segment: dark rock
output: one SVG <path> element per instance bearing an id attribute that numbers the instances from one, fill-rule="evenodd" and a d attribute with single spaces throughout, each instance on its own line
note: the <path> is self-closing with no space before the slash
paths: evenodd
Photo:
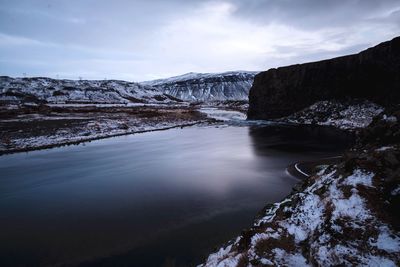
<path id="1" fill-rule="evenodd" d="M 316 62 L 271 69 L 256 75 L 252 88 L 250 89 L 248 119 L 267 119 L 287 116 L 303 109 L 318 101 L 327 100 L 342 100 L 353 98 L 366 99 L 386 107 L 400 102 L 400 36 L 390 41 L 385 42 L 357 54 Z"/>
<path id="2" fill-rule="evenodd" d="M 393 121 L 387 119 L 387 117 L 391 117 L 399 111 L 400 107 L 393 107 L 387 109 L 380 115 L 374 118 L 373 122 L 366 128 L 360 131 L 358 138 L 358 146 L 362 147 L 367 145 L 380 146 L 395 144 L 400 144 L 400 120 L 397 118 Z"/>
<path id="3" fill-rule="evenodd" d="M 241 234 L 241 238 L 237 246 L 239 247 L 237 248 L 241 251 L 248 249 L 251 243 L 251 238 L 254 236 L 255 232 L 253 229 L 244 229 Z"/>
<path id="4" fill-rule="evenodd" d="M 385 158 L 386 162 L 391 166 L 399 166 L 400 164 L 400 163 L 393 152 L 388 152 L 387 154 L 386 152 Z"/>

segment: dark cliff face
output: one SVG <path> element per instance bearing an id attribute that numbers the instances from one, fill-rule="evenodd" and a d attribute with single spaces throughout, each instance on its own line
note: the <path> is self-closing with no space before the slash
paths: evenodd
<path id="1" fill-rule="evenodd" d="M 256 75 L 254 82 L 249 94 L 249 102 L 248 119 L 264 119 L 275 118 L 289 115 L 309 106 L 318 101 L 336 99 L 363 98 L 384 106 L 388 106 L 400 103 L 400 36 L 390 41 L 382 43 L 357 54 L 316 62 L 271 69 Z"/>

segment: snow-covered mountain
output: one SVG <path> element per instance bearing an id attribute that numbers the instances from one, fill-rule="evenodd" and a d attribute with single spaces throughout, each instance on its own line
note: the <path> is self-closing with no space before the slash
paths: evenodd
<path id="1" fill-rule="evenodd" d="M 153 87 L 131 82 L 112 80 L 60 80 L 40 77 L 34 78 L 13 78 L 5 76 L 0 76 L 0 102 L 7 103 L 34 102 L 61 103 L 105 103 L 109 104 L 120 103 L 167 103 L 180 101 L 172 97 Z"/>
<path id="2" fill-rule="evenodd" d="M 212 101 L 216 100 L 220 101 L 229 100 L 247 100 L 249 91 L 257 72 L 238 71 L 236 72 L 214 73 L 207 73 L 203 74 L 199 73 L 190 73 L 179 76 L 151 81 L 143 82 L 141 84 L 155 87 L 161 90 L 165 93 L 186 101 Z"/>

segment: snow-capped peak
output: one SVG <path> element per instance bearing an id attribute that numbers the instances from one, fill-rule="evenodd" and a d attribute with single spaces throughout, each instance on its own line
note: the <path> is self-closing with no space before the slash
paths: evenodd
<path id="1" fill-rule="evenodd" d="M 183 100 L 192 101 L 233 100 L 247 100 L 249 91 L 257 72 L 247 71 L 229 71 L 231 72 L 215 73 L 196 73 L 192 72 L 169 78 L 143 82 L 141 84 L 155 87 L 166 93 Z"/>

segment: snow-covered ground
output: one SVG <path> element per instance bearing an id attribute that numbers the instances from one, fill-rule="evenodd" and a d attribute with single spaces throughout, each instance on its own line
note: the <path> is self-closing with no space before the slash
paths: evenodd
<path id="1" fill-rule="evenodd" d="M 214 119 L 221 122 L 224 126 L 225 125 L 240 127 L 256 126 L 277 125 L 287 124 L 285 123 L 272 121 L 254 120 L 247 120 L 247 116 L 245 112 L 240 110 L 242 109 L 234 110 L 229 107 L 225 106 L 212 107 L 205 105 L 199 108 L 199 112 L 206 114 L 208 118 Z"/>
<path id="2" fill-rule="evenodd" d="M 56 134 L 12 139 L 12 141 L 5 146 L 0 141 L 0 152 L 9 150 L 9 147 L 16 150 L 29 150 L 53 146 L 76 143 L 115 136 L 135 133 L 169 129 L 176 127 L 180 127 L 192 125 L 201 122 L 196 120 L 191 121 L 171 122 L 155 122 L 143 123 L 139 120 L 129 121 L 129 125 L 126 120 L 101 120 L 99 121 L 89 123 L 86 127 L 79 131 L 76 131 L 64 129 L 60 129 Z"/>
<path id="3" fill-rule="evenodd" d="M 80 142 L 126 134 L 166 129 L 174 127 L 180 127 L 211 121 L 207 116 L 190 108 L 184 107 L 169 107 L 158 106 L 154 107 L 150 106 L 144 107 L 98 107 L 86 106 L 74 107 L 61 107 L 52 108 L 48 107 L 43 110 L 35 110 L 29 109 L 17 110 L 17 114 L 12 113 L 6 117 L 0 118 L 0 154 L 8 152 L 30 150 Z"/>
<path id="4" fill-rule="evenodd" d="M 382 188 L 375 184 L 374 179 L 380 179 L 373 173 L 360 169 L 356 169 L 350 174 L 341 174 L 334 168 L 327 168 L 312 178 L 312 183 L 303 191 L 293 195 L 279 203 L 274 204 L 255 224 L 250 237 L 246 241 L 244 236 L 238 237 L 233 243 L 211 255 L 203 266 L 240 266 L 266 266 L 335 266 L 339 265 L 348 266 L 398 266 L 400 259 L 400 235 L 392 226 L 379 218 L 379 214 L 367 207 L 370 205 L 369 194 L 381 193 Z M 244 251 L 238 248 L 245 246 Z"/>
<path id="5" fill-rule="evenodd" d="M 371 122 L 374 117 L 383 111 L 382 107 L 369 101 L 355 101 L 349 102 L 327 101 L 320 101 L 301 111 L 281 119 L 281 121 L 285 121 L 293 123 L 306 124 L 313 124 L 329 126 L 333 126 L 342 129 L 349 129 L 366 128 Z"/>
<path id="6" fill-rule="evenodd" d="M 213 108 L 209 107 L 211 108 L 201 108 L 199 111 L 203 113 L 207 114 L 208 117 L 213 118 L 217 120 L 224 121 L 242 121 L 246 120 L 246 116 L 247 115 L 242 112 L 237 111 L 227 110 L 217 108 Z"/>
<path id="7" fill-rule="evenodd" d="M 267 206 L 252 227 L 208 257 L 202 267 L 269 266 L 400 266 L 400 239 L 398 210 L 400 201 L 400 125 L 399 121 L 400 111 L 394 111 L 388 116 L 385 111 L 375 118 L 369 127 L 360 131 L 357 145 L 351 150 L 345 153 L 342 161 L 335 165 L 319 166 L 318 171 L 304 181 L 302 185 L 284 200 Z"/>
<path id="8" fill-rule="evenodd" d="M 245 100 L 237 100 L 217 101 L 211 101 L 204 103 L 201 104 L 202 107 L 209 107 L 222 109 L 229 110 L 239 111 L 246 114 L 249 106 L 248 100 L 247 99 Z"/>

